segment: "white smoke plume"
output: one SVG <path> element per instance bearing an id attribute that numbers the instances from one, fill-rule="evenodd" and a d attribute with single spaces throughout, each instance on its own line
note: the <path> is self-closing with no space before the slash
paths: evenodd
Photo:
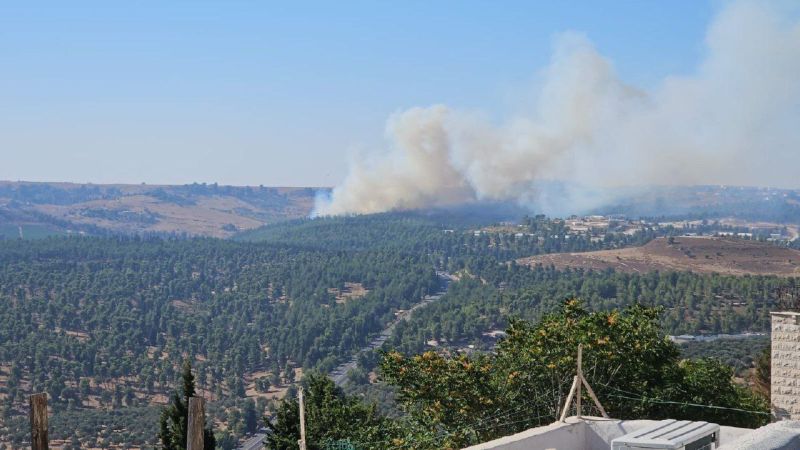
<path id="1" fill-rule="evenodd" d="M 551 62 L 545 70 L 534 113 L 495 124 L 478 114 L 453 110 L 441 105 L 411 109 L 396 114 L 388 120 L 387 133 L 390 144 L 388 151 L 352 164 L 345 180 L 327 197 L 317 200 L 316 215 L 352 214 L 448 205 L 478 200 L 515 201 L 523 205 L 536 205 L 537 210 L 565 212 L 599 206 L 608 199 L 599 193 L 608 187 L 689 184 L 722 184 L 800 187 L 797 169 L 800 165 L 800 22 L 770 3 L 740 2 L 727 5 L 712 21 L 706 33 L 706 56 L 691 76 L 669 76 L 650 92 L 624 83 L 615 72 L 611 61 L 599 54 L 585 37 L 571 32 L 557 37 Z M 567 190 L 555 194 L 546 187 L 553 180 L 566 182 Z"/>

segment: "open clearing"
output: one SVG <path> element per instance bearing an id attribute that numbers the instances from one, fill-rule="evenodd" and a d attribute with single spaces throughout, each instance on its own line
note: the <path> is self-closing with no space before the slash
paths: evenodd
<path id="1" fill-rule="evenodd" d="M 552 264 L 557 268 L 581 268 L 599 270 L 611 268 L 619 271 L 642 273 L 652 271 L 688 271 L 700 273 L 716 273 L 736 275 L 754 274 L 761 275 L 800 276 L 800 251 L 761 242 L 709 237 L 675 237 L 671 244 L 667 238 L 658 238 L 641 247 L 580 253 L 561 253 L 535 256 L 518 260 L 521 264 L 534 265 L 541 264 L 547 266 Z"/>
<path id="2" fill-rule="evenodd" d="M 247 187 L 207 185 L 106 185 L 55 183 L 12 182 L 0 181 L 0 234 L 6 238 L 15 238 L 19 235 L 29 238 L 74 232 L 91 232 L 96 228 L 125 233 L 152 232 L 210 236 L 223 238 L 276 221 L 308 217 L 313 207 L 315 195 L 321 188 L 283 187 Z"/>

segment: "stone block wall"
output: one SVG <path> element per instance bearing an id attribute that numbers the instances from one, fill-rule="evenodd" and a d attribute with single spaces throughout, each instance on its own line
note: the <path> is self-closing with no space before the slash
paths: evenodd
<path id="1" fill-rule="evenodd" d="M 771 367 L 771 408 L 774 417 L 779 420 L 800 420 L 800 313 L 788 312 L 772 312 L 771 317 L 772 328 L 771 343 L 772 358 Z"/>

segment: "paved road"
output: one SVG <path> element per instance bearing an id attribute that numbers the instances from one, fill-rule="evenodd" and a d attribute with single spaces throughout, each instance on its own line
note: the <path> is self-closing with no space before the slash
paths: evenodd
<path id="1" fill-rule="evenodd" d="M 263 448 L 263 439 L 267 436 L 264 434 L 256 434 L 251 438 L 246 441 L 240 448 L 242 450 L 259 450 Z"/>
<path id="2" fill-rule="evenodd" d="M 377 349 L 381 347 L 391 335 L 397 324 L 401 321 L 406 320 L 411 316 L 413 312 L 439 299 L 446 292 L 450 282 L 455 278 L 450 274 L 443 271 L 436 271 L 442 282 L 442 287 L 441 291 L 435 294 L 426 296 L 419 302 L 415 304 L 409 309 L 399 314 L 396 319 L 392 322 L 366 345 L 359 352 Z M 357 364 L 357 353 L 347 362 L 334 369 L 329 375 L 338 386 L 343 385 L 346 380 L 347 374 L 350 370 L 355 368 Z M 247 440 L 240 448 L 242 450 L 260 450 L 263 446 L 263 440 L 267 435 L 259 433 Z"/>
<path id="3" fill-rule="evenodd" d="M 329 375 L 337 386 L 342 386 L 346 381 L 348 372 L 356 367 L 357 363 L 357 357 L 359 353 L 379 348 L 388 340 L 397 324 L 411 317 L 413 312 L 439 299 L 446 291 L 450 283 L 454 278 L 450 273 L 443 271 L 436 271 L 442 282 L 442 290 L 435 294 L 426 296 L 409 309 L 399 314 L 395 320 L 391 323 L 348 361 L 335 368 Z"/>

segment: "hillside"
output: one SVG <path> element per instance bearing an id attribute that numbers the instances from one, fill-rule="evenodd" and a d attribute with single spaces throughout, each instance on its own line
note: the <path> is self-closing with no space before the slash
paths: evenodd
<path id="1" fill-rule="evenodd" d="M 0 237 L 31 237 L 76 233 L 102 234 L 106 232 L 137 233 L 145 232 L 186 234 L 219 237 L 228 237 L 238 232 L 282 220 L 307 217 L 311 211 L 317 188 L 261 187 L 219 186 L 215 184 L 169 185 L 103 185 L 60 183 L 0 182 Z"/>
<path id="2" fill-rule="evenodd" d="M 95 236 L 38 240 L 0 239 L 0 441 L 22 448 L 28 435 L 27 394 L 48 391 L 52 410 L 51 439 L 85 448 L 152 445 L 159 409 L 173 389 L 182 360 L 193 359 L 199 389 L 210 398 L 208 414 L 218 430 L 227 429 L 237 438 L 245 436 L 244 412 L 255 406 L 259 416 L 272 414 L 302 372 L 328 372 L 368 344 L 380 330 L 427 294 L 441 289 L 434 268 L 470 275 L 451 283 L 447 293 L 395 327 L 385 346 L 411 354 L 433 349 L 491 349 L 511 316 L 533 321 L 562 307 L 564 299 L 578 295 L 593 310 L 619 309 L 637 303 L 666 307 L 663 328 L 671 334 L 729 333 L 766 330 L 777 293 L 794 281 L 788 278 L 681 273 L 675 274 L 580 273 L 500 264 L 526 255 L 568 250 L 614 248 L 639 241 L 620 233 L 596 242 L 585 236 L 563 237 L 563 221 L 540 218 L 519 237 L 502 227 L 483 227 L 481 231 L 415 212 L 296 220 L 271 224 L 231 239 Z M 347 380 L 393 412 L 397 409 L 384 385 L 370 385 L 379 357 L 375 352 L 362 353 Z"/>
<path id="3" fill-rule="evenodd" d="M 51 440 L 77 439 L 81 448 L 98 448 L 97 439 L 122 439 L 113 443 L 152 447 L 159 407 L 169 398 L 182 360 L 192 358 L 199 388 L 211 402 L 208 414 L 217 425 L 235 429 L 249 400 L 263 413 L 305 369 L 330 370 L 393 320 L 395 311 L 408 308 L 427 293 L 439 290 L 440 281 L 425 256 L 399 255 L 391 251 L 344 252 L 303 249 L 286 245 L 200 238 L 186 239 L 137 238 L 119 236 L 0 241 L 0 448 L 11 443 L 21 449 L 28 435 L 26 399 L 33 392 L 48 392 L 53 413 Z M 103 430 L 123 430 L 108 437 Z"/>
<path id="4" fill-rule="evenodd" d="M 528 265 L 553 265 L 557 268 L 582 268 L 600 270 L 611 268 L 619 271 L 641 273 L 651 271 L 690 271 L 698 273 L 717 273 L 735 275 L 757 274 L 762 275 L 795 276 L 800 275 L 800 251 L 760 242 L 709 237 L 677 237 L 671 242 L 666 238 L 658 238 L 641 247 L 578 253 L 559 253 L 523 258 L 517 261 Z"/>

